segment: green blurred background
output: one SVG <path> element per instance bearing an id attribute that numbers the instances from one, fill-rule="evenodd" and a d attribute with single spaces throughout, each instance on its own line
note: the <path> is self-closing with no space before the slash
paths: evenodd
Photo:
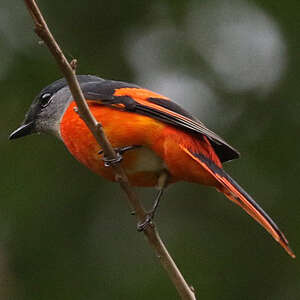
<path id="1" fill-rule="evenodd" d="M 38 1 L 49 24 L 69 59 L 79 59 L 78 73 L 89 74 L 136 83 L 171 97 L 187 109 L 240 150 L 242 158 L 225 165 L 225 169 L 245 187 L 285 232 L 296 254 L 300 255 L 299 138 L 299 78 L 300 74 L 299 1 L 244 0 L 226 1 L 129 0 L 109 1 L 94 0 Z M 40 45 L 32 30 L 32 24 L 22 0 L 3 0 L 0 6 L 0 66 L 1 108 L 2 112 L 0 138 L 1 147 L 0 258 L 0 298 L 40 300 L 55 299 L 178 299 L 177 294 L 141 234 L 135 231 L 135 218 L 130 216 L 125 198 L 119 187 L 96 176 L 77 163 L 57 139 L 46 136 L 31 136 L 25 139 L 8 142 L 8 134 L 19 125 L 33 98 L 43 87 L 62 76 L 45 47 Z M 195 287 L 199 299 L 270 299 L 274 300 L 300 299 L 300 259 L 292 260 L 266 232 L 240 209 L 232 204 L 214 190 L 194 184 L 178 183 L 168 189 L 156 219 L 162 237 L 189 283 Z M 139 189 L 138 193 L 144 200 L 146 207 L 150 205 L 154 195 L 153 189 Z"/>

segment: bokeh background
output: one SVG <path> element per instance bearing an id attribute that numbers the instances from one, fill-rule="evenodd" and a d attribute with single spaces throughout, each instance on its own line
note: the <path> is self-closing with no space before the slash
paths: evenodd
<path id="1" fill-rule="evenodd" d="M 40 0 L 39 4 L 49 24 L 69 59 L 75 58 L 79 60 L 78 72 L 136 83 L 171 97 L 239 149 L 242 155 L 241 159 L 226 164 L 225 169 L 244 186 L 274 219 L 286 234 L 296 254 L 300 255 L 299 136 L 300 95 L 299 91 L 300 47 L 299 31 L 300 25 L 298 0 L 275 1 L 271 0 L 196 1 L 158 0 L 80 1 Z M 55 299 L 178 299 L 177 294 L 144 239 L 135 229 L 135 219 L 130 215 L 125 198 L 119 187 L 96 176 L 75 161 L 57 139 L 46 136 L 31 136 L 21 140 L 7 141 L 8 134 L 20 124 L 29 105 L 39 90 L 61 76 L 53 60 L 44 46 L 40 45 L 32 30 L 32 24 L 22 0 L 3 0 L 0 5 L 0 54 L 1 120 L 0 143 L 1 147 L 0 212 L 0 298 L 40 300 Z M 266 232 L 247 215 L 214 190 L 194 184 L 179 183 L 170 187 L 162 203 L 156 219 L 161 235 L 189 283 L 195 287 L 199 299 L 270 299 L 275 300 L 300 299 L 300 259 L 292 260 Z M 147 207 L 151 204 L 154 194 L 153 189 L 139 189 L 138 192 Z"/>

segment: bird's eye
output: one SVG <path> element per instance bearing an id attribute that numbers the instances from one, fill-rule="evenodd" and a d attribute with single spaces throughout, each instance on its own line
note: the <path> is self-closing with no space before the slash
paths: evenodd
<path id="1" fill-rule="evenodd" d="M 51 101 L 52 94 L 48 93 L 45 93 L 40 96 L 40 102 L 39 100 L 41 107 L 46 107 Z"/>

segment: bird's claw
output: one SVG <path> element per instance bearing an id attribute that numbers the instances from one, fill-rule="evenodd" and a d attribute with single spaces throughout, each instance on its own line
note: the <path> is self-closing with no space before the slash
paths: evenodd
<path id="1" fill-rule="evenodd" d="M 152 210 L 151 212 L 147 213 L 147 214 L 144 221 L 143 222 L 139 222 L 137 225 L 137 231 L 140 232 L 144 231 L 146 227 L 151 225 L 154 223 L 152 223 L 154 215 Z"/>
<path id="2" fill-rule="evenodd" d="M 136 145 L 132 145 L 134 146 L 128 146 L 120 148 L 115 148 L 116 156 L 118 157 L 110 159 L 104 156 L 103 158 L 104 164 L 106 167 L 110 167 L 115 165 L 121 162 L 123 158 L 122 155 L 124 153 L 129 150 L 132 150 L 142 146 Z M 97 153 L 100 155 L 103 154 L 103 150 L 101 150 Z"/>
<path id="3" fill-rule="evenodd" d="M 118 152 L 116 152 L 116 157 L 111 159 L 108 158 L 104 156 L 102 159 L 104 162 L 104 166 L 106 167 L 110 167 L 115 165 L 121 162 L 123 158 L 121 154 Z"/>

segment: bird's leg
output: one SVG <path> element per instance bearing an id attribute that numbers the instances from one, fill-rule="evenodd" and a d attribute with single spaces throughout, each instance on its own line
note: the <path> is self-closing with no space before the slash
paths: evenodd
<path id="1" fill-rule="evenodd" d="M 165 188 L 167 185 L 168 177 L 168 173 L 165 171 L 163 171 L 160 175 L 158 179 L 158 189 L 159 189 L 154 201 L 153 207 L 152 208 L 146 215 L 146 216 L 145 220 L 137 225 L 137 230 L 139 231 L 143 231 L 152 221 L 153 220 L 156 213 L 161 199 L 164 192 Z"/>
<path id="2" fill-rule="evenodd" d="M 137 231 L 141 232 L 142 231 L 150 224 L 151 224 L 153 220 L 158 207 L 160 202 L 160 200 L 163 194 L 164 190 L 165 189 L 160 189 L 158 192 L 156 198 L 155 196 L 154 204 L 152 208 L 146 215 L 145 221 L 138 223 L 137 227 Z"/>
<path id="3" fill-rule="evenodd" d="M 121 162 L 123 158 L 122 155 L 124 153 L 127 151 L 135 149 L 141 147 L 140 145 L 134 145 L 130 146 L 127 146 L 119 148 L 114 148 L 115 151 L 117 156 L 116 158 L 110 159 L 104 156 L 103 157 L 104 164 L 106 167 L 110 167 L 116 164 Z M 103 154 L 103 150 L 101 150 L 97 153 L 100 155 Z"/>

